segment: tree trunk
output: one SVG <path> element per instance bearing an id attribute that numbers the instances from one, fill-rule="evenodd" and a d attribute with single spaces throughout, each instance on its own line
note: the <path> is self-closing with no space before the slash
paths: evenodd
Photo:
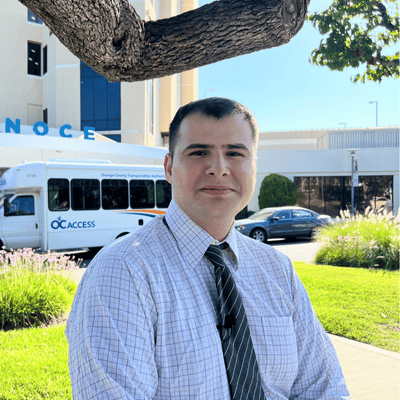
<path id="1" fill-rule="evenodd" d="M 18 0 L 37 15 L 72 53 L 110 81 L 126 81 L 131 82 L 163 77 L 245 54 L 285 44 L 300 30 L 306 17 L 309 0 L 220 0 L 171 18 L 145 22 L 139 16 L 128 0 Z"/>

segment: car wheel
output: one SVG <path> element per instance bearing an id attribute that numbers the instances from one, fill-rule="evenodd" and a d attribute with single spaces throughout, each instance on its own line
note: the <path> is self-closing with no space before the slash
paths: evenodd
<path id="1" fill-rule="evenodd" d="M 267 242 L 267 236 L 266 232 L 263 229 L 259 228 L 255 228 L 251 233 L 250 237 L 255 240 L 262 242 Z"/>

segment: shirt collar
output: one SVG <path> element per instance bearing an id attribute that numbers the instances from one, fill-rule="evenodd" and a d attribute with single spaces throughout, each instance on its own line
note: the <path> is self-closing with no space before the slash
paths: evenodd
<path id="1" fill-rule="evenodd" d="M 176 240 L 180 251 L 187 262 L 194 267 L 198 265 L 205 253 L 208 247 L 212 244 L 219 244 L 222 243 L 216 240 L 186 215 L 178 206 L 174 199 L 172 199 L 165 216 L 169 228 Z M 239 260 L 236 239 L 236 231 L 234 228 L 234 223 L 232 226 L 227 237 L 223 242 L 227 242 L 236 259 L 235 264 L 235 269 L 237 269 Z"/>

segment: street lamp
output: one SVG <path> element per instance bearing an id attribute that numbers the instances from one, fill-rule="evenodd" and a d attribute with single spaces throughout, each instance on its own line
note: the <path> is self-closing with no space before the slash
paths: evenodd
<path id="1" fill-rule="evenodd" d="M 355 162 L 354 158 L 355 156 L 355 152 L 359 150 L 357 149 L 352 149 L 348 151 L 350 151 L 351 161 L 351 216 L 355 215 L 354 214 L 354 178 L 355 166 Z M 358 186 L 358 181 L 357 184 Z"/>
<path id="2" fill-rule="evenodd" d="M 204 98 L 208 97 L 207 96 L 207 93 L 210 92 L 214 92 L 214 89 L 205 89 L 204 92 Z"/>
<path id="3" fill-rule="evenodd" d="M 346 129 L 346 123 L 344 122 L 338 124 L 340 125 L 344 125 L 344 129 Z"/>
<path id="4" fill-rule="evenodd" d="M 370 104 L 376 103 L 376 127 L 378 127 L 378 101 L 369 101 L 369 105 Z"/>

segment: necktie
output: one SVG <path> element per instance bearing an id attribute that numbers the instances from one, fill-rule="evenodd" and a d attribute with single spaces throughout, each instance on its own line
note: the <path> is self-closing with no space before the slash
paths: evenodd
<path id="1" fill-rule="evenodd" d="M 265 400 L 266 398 L 261 385 L 261 379 L 248 324 L 241 296 L 238 291 L 235 282 L 229 269 L 225 263 L 220 247 L 211 244 L 204 255 L 211 261 L 215 268 L 216 283 L 219 297 L 218 300 L 220 319 L 221 323 L 218 327 L 220 333 L 225 362 L 232 400 Z"/>

